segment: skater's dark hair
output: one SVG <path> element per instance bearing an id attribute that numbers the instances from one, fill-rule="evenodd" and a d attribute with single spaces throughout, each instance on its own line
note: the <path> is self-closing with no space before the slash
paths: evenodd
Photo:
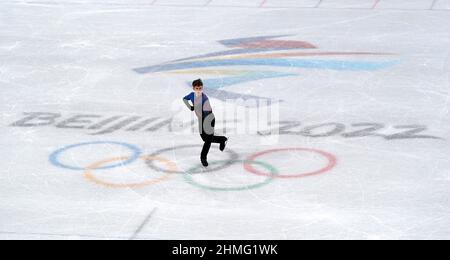
<path id="1" fill-rule="evenodd" d="M 194 80 L 192 84 L 193 87 L 202 86 L 203 86 L 203 83 L 201 79 L 196 79 L 198 80 Z"/>

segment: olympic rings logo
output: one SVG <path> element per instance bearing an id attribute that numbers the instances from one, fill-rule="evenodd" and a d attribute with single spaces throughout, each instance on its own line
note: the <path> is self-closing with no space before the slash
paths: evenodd
<path id="1" fill-rule="evenodd" d="M 181 175 L 185 181 L 193 186 L 207 190 L 214 191 L 240 191 L 260 188 L 269 184 L 276 179 L 286 179 L 301 178 L 319 175 L 331 171 L 337 164 L 337 158 L 331 153 L 316 149 L 306 148 L 284 148 L 267 150 L 256 153 L 249 156 L 245 159 L 241 160 L 239 154 L 227 148 L 228 160 L 215 161 L 210 163 L 210 168 L 205 169 L 199 164 L 185 171 L 178 169 L 177 163 L 162 156 L 165 153 L 181 149 L 196 148 L 201 148 L 201 145 L 187 145 L 162 149 L 155 152 L 149 155 L 142 155 L 142 150 L 135 145 L 122 142 L 106 141 L 99 141 L 97 142 L 89 142 L 74 144 L 58 149 L 49 155 L 49 159 L 50 163 L 57 167 L 75 171 L 82 171 L 84 176 L 89 182 L 109 188 L 141 188 L 169 180 L 172 176 Z M 278 153 L 284 153 L 287 152 L 307 152 L 320 156 L 326 160 L 326 164 L 321 168 L 313 171 L 300 173 L 280 173 L 279 170 L 270 164 L 261 160 L 265 156 Z M 86 166 L 77 166 L 65 164 L 61 160 L 62 155 L 70 150 L 80 147 L 86 146 L 105 145 L 119 146 L 127 149 L 131 151 L 132 155 L 108 158 L 90 164 Z M 217 172 L 237 164 L 241 164 L 244 170 L 253 175 L 265 177 L 261 182 L 255 184 L 232 187 L 219 187 L 202 184 L 196 180 L 195 176 L 200 173 Z M 100 179 L 93 173 L 97 171 L 123 167 L 139 160 L 143 161 L 151 171 L 163 173 L 161 177 L 151 179 L 135 183 L 116 183 Z M 161 163 L 165 168 L 158 167 L 155 162 Z M 266 169 L 266 171 L 258 170 L 255 166 Z"/>

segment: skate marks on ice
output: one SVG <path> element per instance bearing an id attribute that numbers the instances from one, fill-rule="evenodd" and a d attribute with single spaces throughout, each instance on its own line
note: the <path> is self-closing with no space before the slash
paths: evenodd
<path id="1" fill-rule="evenodd" d="M 177 129 L 190 130 L 190 134 L 195 133 L 197 126 L 197 122 L 193 121 L 179 125 L 173 117 L 153 117 L 149 118 L 144 116 L 128 115 L 104 115 L 88 113 L 69 115 L 53 112 L 25 112 L 23 117 L 10 124 L 10 127 L 29 128 L 33 128 L 54 127 L 61 131 L 82 131 L 90 135 L 105 135 L 120 131 L 123 132 L 137 132 L 143 134 L 150 132 L 177 133 Z M 274 133 L 281 135 L 289 135 L 313 138 L 322 138 L 339 137 L 348 139 L 353 138 L 378 137 L 390 141 L 394 140 L 417 139 L 428 139 L 445 140 L 445 138 L 425 133 L 431 129 L 426 125 L 414 122 L 407 124 L 392 125 L 384 123 L 374 122 L 359 122 L 349 123 L 335 122 L 313 123 L 305 125 L 302 121 L 291 120 L 293 121 L 283 121 L 267 122 L 271 129 L 261 129 L 256 134 L 263 136 L 271 135 Z M 225 133 L 229 133 L 235 130 L 234 126 L 229 124 L 236 122 L 229 122 L 225 120 L 221 124 L 226 126 L 219 130 Z"/>
<path id="2" fill-rule="evenodd" d="M 157 210 L 157 208 L 154 208 L 146 217 L 139 227 L 137 229 L 130 238 L 129 240 L 133 240 L 137 239 L 140 234 L 144 229 L 146 227 L 150 220 Z"/>
<path id="3" fill-rule="evenodd" d="M 186 145 L 167 148 L 159 150 L 149 155 L 142 155 L 143 151 L 136 145 L 122 142 L 103 141 L 72 144 L 56 150 L 49 155 L 49 162 L 54 166 L 66 170 L 79 172 L 90 182 L 108 188 L 123 188 L 138 189 L 157 184 L 175 178 L 181 178 L 187 183 L 197 188 L 212 191 L 244 191 L 263 187 L 276 180 L 283 179 L 295 179 L 315 176 L 330 172 L 337 166 L 337 157 L 328 152 L 310 148 L 282 148 L 266 150 L 251 154 L 240 154 L 228 149 L 228 159 L 211 161 L 211 168 L 205 170 L 200 164 L 188 167 L 185 171 L 180 170 L 176 159 L 169 159 L 167 155 L 179 150 L 183 150 L 201 147 L 197 145 Z M 128 165 L 140 161 L 146 162 L 146 169 L 142 169 L 143 163 L 138 171 L 147 179 L 138 182 L 126 183 L 107 180 L 97 177 L 95 172 L 108 170 L 116 168 L 129 172 Z M 294 169 L 290 170 L 302 172 L 282 172 L 270 161 L 271 157 L 268 155 L 278 154 L 279 159 L 297 153 L 302 153 L 309 165 L 303 170 Z M 251 184 L 238 184 L 226 182 L 222 187 L 217 185 L 221 181 L 215 181 L 215 185 L 210 183 L 205 183 L 205 178 L 215 178 L 219 175 L 206 173 L 221 173 L 223 179 L 225 170 L 235 165 L 242 166 L 240 174 L 244 174 L 246 182 L 249 176 L 258 177 L 250 179 L 258 182 Z M 82 147 L 89 147 L 106 159 L 86 165 L 72 165 L 62 161 L 70 159 L 72 164 L 79 157 L 86 157 L 85 150 L 79 150 L 77 155 L 76 150 Z M 104 145 L 114 146 L 125 148 L 132 155 L 118 157 L 114 155 L 106 155 L 108 152 L 112 154 L 115 152 L 111 148 L 101 149 Z M 161 162 L 166 168 L 161 168 L 154 163 Z M 163 173 L 157 175 L 154 173 Z"/>
<path id="4" fill-rule="evenodd" d="M 95 6 L 114 7 L 141 8 L 155 8 L 159 7 L 182 8 L 194 7 L 195 8 L 206 8 L 223 9 L 227 8 L 260 9 L 304 9 L 309 10 L 313 9 L 326 10 L 354 10 L 377 11 L 389 10 L 406 11 L 444 11 L 449 10 L 447 0 L 427 0 L 405 1 L 371 0 L 348 1 L 332 0 L 283 0 L 285 1 L 269 0 L 241 1 L 217 0 L 197 0 L 193 1 L 173 0 L 150 0 L 148 1 L 93 1 L 89 4 Z M 76 7 L 87 3 L 83 1 L 70 0 L 53 2 L 48 0 L 6 0 L 4 4 L 24 4 L 32 6 L 48 6 L 46 7 L 58 6 L 62 4 Z"/>

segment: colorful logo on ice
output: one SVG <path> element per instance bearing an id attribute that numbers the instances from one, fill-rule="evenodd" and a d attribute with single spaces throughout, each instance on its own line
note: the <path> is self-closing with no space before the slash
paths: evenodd
<path id="1" fill-rule="evenodd" d="M 318 47 L 308 42 L 292 40 L 277 40 L 277 38 L 288 37 L 293 35 L 280 35 L 278 36 L 269 36 L 223 40 L 218 42 L 231 50 L 217 52 L 185 58 L 158 65 L 134 69 L 138 73 L 165 73 L 188 74 L 195 78 L 204 78 L 205 86 L 208 90 L 208 95 L 221 100 L 234 99 L 247 99 L 251 98 L 264 99 L 268 98 L 258 96 L 243 94 L 227 91 L 226 88 L 233 85 L 254 81 L 272 78 L 294 77 L 299 76 L 302 70 L 307 69 L 343 71 L 371 71 L 389 68 L 397 62 L 393 60 L 385 60 L 393 53 L 363 52 L 317 51 Z"/>

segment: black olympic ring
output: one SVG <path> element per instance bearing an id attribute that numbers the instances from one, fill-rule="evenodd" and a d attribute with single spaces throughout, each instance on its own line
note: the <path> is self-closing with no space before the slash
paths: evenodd
<path id="1" fill-rule="evenodd" d="M 239 154 L 234 151 L 228 148 L 226 152 L 229 156 L 228 160 L 224 160 L 222 164 L 216 167 L 198 170 L 194 172 L 191 172 L 191 174 L 203 173 L 214 172 L 222 170 L 228 168 L 236 163 L 239 159 Z M 202 145 L 181 145 L 183 146 L 178 146 L 159 150 L 148 156 L 150 157 L 157 157 L 164 153 L 180 149 L 203 147 Z M 147 166 L 156 171 L 166 173 L 184 174 L 188 171 L 172 171 L 157 167 L 154 163 L 154 160 L 146 160 Z"/>

